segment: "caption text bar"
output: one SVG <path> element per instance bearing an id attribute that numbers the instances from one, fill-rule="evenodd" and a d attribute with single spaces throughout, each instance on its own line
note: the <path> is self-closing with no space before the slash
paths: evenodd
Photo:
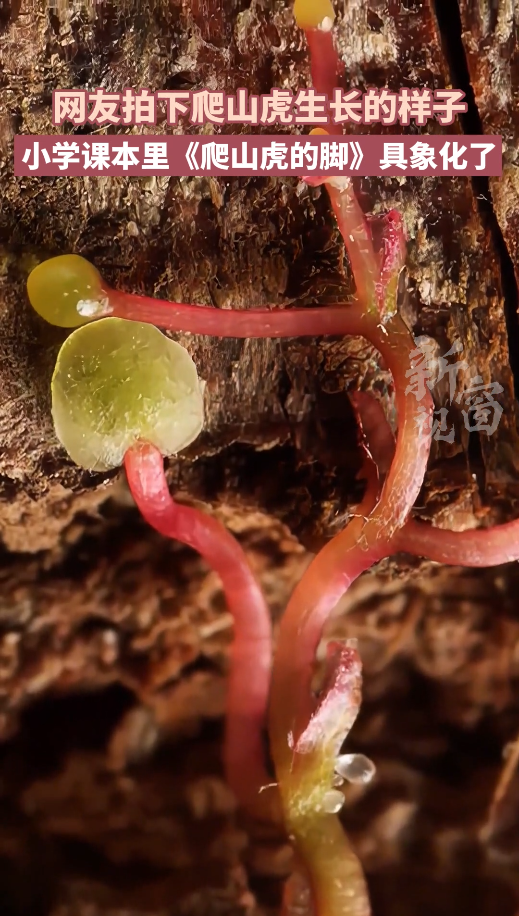
<path id="1" fill-rule="evenodd" d="M 321 135 L 299 136 L 245 136 L 203 137 L 150 135 L 97 137 L 30 136 L 18 135 L 15 139 L 15 176 L 101 175 L 158 176 L 216 175 L 246 176 L 267 174 L 285 176 L 374 176 L 481 175 L 499 177 L 502 173 L 502 142 L 499 136 L 458 135 L 452 136 L 360 136 L 339 138 Z"/>

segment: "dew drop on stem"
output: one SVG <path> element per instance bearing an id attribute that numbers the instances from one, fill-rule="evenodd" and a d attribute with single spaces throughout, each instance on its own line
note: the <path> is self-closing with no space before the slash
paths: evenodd
<path id="1" fill-rule="evenodd" d="M 342 792 L 337 789 L 331 789 L 326 792 L 323 798 L 323 808 L 326 813 L 335 814 L 340 811 L 344 803 L 344 796 Z"/>
<path id="2" fill-rule="evenodd" d="M 362 754 L 345 754 L 338 757 L 335 764 L 335 770 L 337 774 L 353 784 L 366 784 L 371 781 L 375 773 L 375 765 L 369 758 Z"/>

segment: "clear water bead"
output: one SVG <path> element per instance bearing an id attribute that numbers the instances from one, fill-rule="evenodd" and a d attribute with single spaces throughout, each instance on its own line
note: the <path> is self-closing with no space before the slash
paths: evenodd
<path id="1" fill-rule="evenodd" d="M 356 784 L 368 784 L 372 779 L 376 770 L 374 763 L 369 758 L 362 754 L 345 754 L 340 756 L 336 759 L 335 768 L 336 773 L 351 783 Z"/>
<path id="2" fill-rule="evenodd" d="M 344 803 L 344 794 L 337 789 L 332 789 L 325 793 L 323 800 L 323 809 L 330 814 L 335 814 L 339 812 Z"/>

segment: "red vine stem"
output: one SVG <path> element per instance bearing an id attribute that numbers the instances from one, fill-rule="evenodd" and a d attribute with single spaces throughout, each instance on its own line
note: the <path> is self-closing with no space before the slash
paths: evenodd
<path id="1" fill-rule="evenodd" d="M 262 308 L 247 310 L 218 309 L 196 304 L 175 303 L 112 289 L 104 284 L 103 293 L 108 300 L 108 306 L 103 313 L 131 320 L 151 323 L 161 328 L 176 332 L 186 332 L 223 338 L 281 338 L 305 336 L 343 335 L 364 336 L 368 323 L 355 304 L 347 307 L 329 306 L 321 308 L 274 309 Z"/>
<path id="2" fill-rule="evenodd" d="M 484 529 L 456 532 L 438 528 L 411 518 L 397 535 L 394 544 L 395 550 L 402 551 L 448 565 L 470 567 L 489 567 L 519 560 L 519 519 Z"/>
<path id="3" fill-rule="evenodd" d="M 391 552 L 392 538 L 408 517 L 422 484 L 429 454 L 432 400 L 427 390 L 421 405 L 407 383 L 415 343 L 403 322 L 396 314 L 384 321 L 384 289 L 381 282 L 383 271 L 376 258 L 370 233 L 349 179 L 329 179 L 325 183 L 348 252 L 357 290 L 358 307 L 367 320 L 382 311 L 377 324 L 378 337 L 385 335 L 389 356 L 386 360 L 393 374 L 399 423 L 397 444 L 392 464 L 376 506 L 368 505 L 376 491 L 372 483 L 368 488 L 359 515 L 345 529 L 323 548 L 311 564 L 294 592 L 281 622 L 273 671 L 269 721 L 272 750 L 288 829 L 307 872 L 318 916 L 369 916 L 370 906 L 366 891 L 358 881 L 333 880 L 344 856 L 352 874 L 358 874 L 359 865 L 354 853 L 343 845 L 347 843 L 337 817 L 323 817 L 318 808 L 300 813 L 301 805 L 297 773 L 304 772 L 310 780 L 318 778 L 318 772 L 304 756 L 299 743 L 312 713 L 313 702 L 311 688 L 315 652 L 326 620 L 339 599 L 358 576 Z M 323 72 L 323 84 L 315 86 L 319 92 L 331 92 L 328 75 L 337 65 Z M 312 30 L 306 32 L 310 47 L 315 36 Z M 362 517 L 364 509 L 371 512 L 367 518 Z M 293 646 L 297 644 L 298 652 L 294 655 Z M 320 70 L 314 62 L 313 72 Z"/>
<path id="4" fill-rule="evenodd" d="M 347 644 L 335 643 L 328 646 L 326 679 L 319 701 L 297 746 L 291 778 L 292 789 L 290 807 L 300 861 L 285 888 L 283 916 L 303 916 L 310 913 L 369 916 L 369 900 L 362 868 L 338 819 L 329 811 L 329 797 L 338 791 L 330 791 L 341 746 L 348 735 L 360 709 L 362 694 L 361 660 L 356 647 Z M 312 861 L 312 886 L 301 864 L 306 861 Z M 335 809 L 336 800 L 332 797 L 332 813 Z"/>
<path id="5" fill-rule="evenodd" d="M 396 534 L 392 546 L 394 551 L 401 551 L 447 565 L 469 567 L 492 567 L 519 560 L 519 519 L 486 528 L 459 532 L 439 528 L 419 520 L 410 518 Z M 350 397 L 356 408 L 359 425 L 364 434 L 369 449 L 377 467 L 382 471 L 392 459 L 395 451 L 395 440 L 382 407 L 372 396 L 364 392 L 357 392 Z"/>
<path id="6" fill-rule="evenodd" d="M 366 313 L 379 314 L 377 298 L 377 284 L 380 278 L 380 268 L 373 247 L 370 231 L 364 214 L 355 195 L 350 178 L 329 179 L 324 182 L 339 228 L 347 249 L 356 286 L 357 297 Z"/>
<path id="7" fill-rule="evenodd" d="M 376 524 L 378 540 L 382 528 L 389 534 L 402 524 L 419 494 L 422 483 L 430 445 L 429 429 L 432 412 L 432 401 L 428 392 L 420 402 L 413 392 L 406 393 L 408 375 L 412 369 L 411 354 L 415 347 L 413 338 L 400 317 L 395 315 L 384 324 L 376 311 L 364 312 L 361 301 L 346 307 L 335 307 L 281 310 L 258 309 L 247 311 L 218 310 L 208 307 L 169 302 L 110 289 L 105 286 L 104 291 L 109 303 L 110 313 L 122 318 L 149 322 L 165 329 L 220 337 L 255 338 L 275 338 L 332 335 L 364 336 L 380 351 L 393 376 L 399 424 L 396 457 L 382 496 L 383 503 Z"/>
<path id="8" fill-rule="evenodd" d="M 234 620 L 234 639 L 232 644 L 228 690 L 224 759 L 228 781 L 240 802 L 249 809 L 258 808 L 258 791 L 270 781 L 263 764 L 262 732 L 270 680 L 271 656 L 271 629 L 269 612 L 242 548 L 225 527 L 213 517 L 195 509 L 176 503 L 170 494 L 164 471 L 163 457 L 158 449 L 146 442 L 130 448 L 125 457 L 125 467 L 131 493 L 145 520 L 162 535 L 175 539 L 199 552 L 206 562 L 220 577 L 228 605 Z"/>
<path id="9" fill-rule="evenodd" d="M 395 315 L 384 323 L 379 317 L 377 323 L 377 342 L 370 338 L 383 354 L 393 376 L 399 424 L 396 452 L 378 504 L 367 519 L 358 518 L 321 550 L 306 572 L 291 598 L 280 627 L 278 649 L 273 671 L 271 711 L 271 739 L 276 751 L 276 764 L 285 775 L 290 771 L 292 752 L 288 737 L 296 741 L 306 722 L 314 657 L 324 623 L 333 608 L 355 578 L 390 552 L 390 540 L 406 520 L 422 486 L 430 448 L 430 427 L 433 405 L 428 391 L 420 403 L 407 384 L 415 342 L 400 317 Z M 377 302 L 381 268 L 375 255 L 370 233 L 349 179 L 333 179 L 325 182 L 350 259 L 356 285 L 359 309 L 368 323 L 378 311 Z M 325 74 L 322 83 L 315 86 L 318 92 L 331 93 L 332 89 Z M 317 47 L 313 29 L 305 32 L 311 48 Z M 334 66 L 329 65 L 326 74 L 339 72 L 337 56 L 334 48 Z M 295 658 L 290 649 L 296 639 L 300 650 Z M 314 64 L 313 73 L 322 72 Z"/>
<path id="10" fill-rule="evenodd" d="M 317 91 L 326 95 L 331 98 L 334 89 L 337 85 L 340 74 L 343 69 L 336 53 L 335 49 L 332 28 L 327 30 L 317 29 L 305 30 L 305 36 L 310 53 L 311 75 L 313 84 Z"/>

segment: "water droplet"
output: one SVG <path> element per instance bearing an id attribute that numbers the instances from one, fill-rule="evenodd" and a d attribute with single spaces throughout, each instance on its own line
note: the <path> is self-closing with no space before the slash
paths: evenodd
<path id="1" fill-rule="evenodd" d="M 344 803 L 344 794 L 337 789 L 332 789 L 325 793 L 323 800 L 323 810 L 330 814 L 335 814 L 339 812 Z"/>
<path id="2" fill-rule="evenodd" d="M 101 298 L 92 300 L 82 299 L 77 302 L 76 308 L 78 313 L 83 317 L 99 317 L 107 315 L 110 310 L 108 297 Z"/>
<path id="3" fill-rule="evenodd" d="M 345 754 L 338 757 L 335 764 L 335 769 L 336 773 L 351 783 L 356 784 L 365 784 L 371 782 L 376 770 L 374 763 L 363 754 Z"/>

